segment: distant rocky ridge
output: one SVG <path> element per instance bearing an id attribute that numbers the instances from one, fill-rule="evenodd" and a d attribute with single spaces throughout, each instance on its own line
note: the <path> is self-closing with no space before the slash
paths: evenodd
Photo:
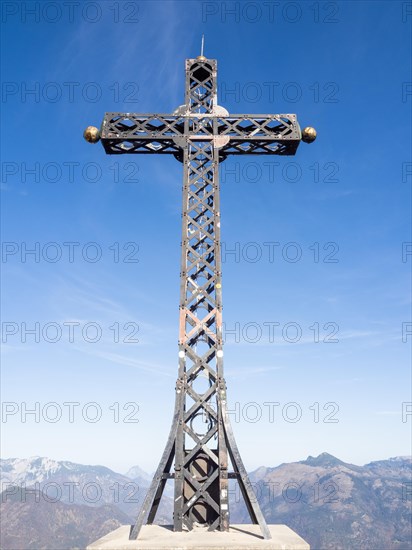
<path id="1" fill-rule="evenodd" d="M 45 494 L 43 500 L 96 507 L 106 504 L 113 504 L 129 516 L 134 517 L 139 508 L 139 503 L 142 499 L 150 483 L 145 475 L 132 478 L 117 473 L 103 466 L 93 466 L 77 464 L 67 461 L 56 461 L 42 457 L 32 457 L 28 459 L 15 459 L 1 460 L 0 464 L 1 472 L 1 485 L 2 491 L 12 484 L 21 488 L 25 494 L 25 488 L 34 487 Z"/>
<path id="2" fill-rule="evenodd" d="M 92 541 L 97 539 L 122 525 L 130 522 L 130 518 L 114 505 L 105 505 L 94 507 L 82 505 L 68 504 L 58 501 L 52 503 L 42 498 L 39 492 L 27 493 L 18 488 L 13 494 L 8 493 L 6 500 L 2 492 L 1 515 L 1 550 L 62 550 L 71 549 L 82 550 Z"/>
<path id="3" fill-rule="evenodd" d="M 255 493 L 268 523 L 285 523 L 310 543 L 313 550 L 409 550 L 412 546 L 411 523 L 412 467 L 411 457 L 401 457 L 373 462 L 364 466 L 348 464 L 325 452 L 317 457 L 309 457 L 303 461 L 281 465 L 274 468 L 261 467 L 249 474 Z M 1 512 L 2 521 L 1 550 L 48 549 L 80 549 L 121 524 L 133 522 L 152 478 L 137 466 L 133 467 L 124 476 L 103 466 L 89 466 L 37 457 L 0 460 L 2 493 Z M 231 488 L 231 523 L 250 523 L 238 488 L 233 482 Z M 163 500 L 156 519 L 158 523 L 170 523 L 172 518 L 172 492 L 168 490 Z"/>
<path id="4" fill-rule="evenodd" d="M 46 549 L 50 550 L 69 549 L 83 549 L 91 542 L 124 524 L 130 524 L 134 522 L 151 480 L 150 476 L 138 467 L 131 468 L 128 473 L 131 477 L 117 473 L 103 466 L 94 466 L 78 464 L 67 461 L 57 461 L 42 457 L 32 457 L 27 459 L 0 459 L 0 475 L 1 496 L 0 515 L 1 519 L 0 549 L 5 550 Z M 166 494 L 159 507 L 157 523 L 170 523 L 172 504 Z"/>
<path id="5" fill-rule="evenodd" d="M 268 523 L 285 523 L 310 543 L 312 549 L 332 550 L 410 550 L 412 546 L 411 513 L 412 481 L 412 463 L 410 457 L 400 457 L 371 463 L 361 467 L 343 462 L 329 454 L 323 453 L 317 457 L 312 457 L 300 462 L 281 465 L 275 468 L 260 468 L 250 475 L 261 508 Z M 231 507 L 231 522 L 242 523 L 248 521 L 248 514 L 241 500 L 237 498 Z"/>

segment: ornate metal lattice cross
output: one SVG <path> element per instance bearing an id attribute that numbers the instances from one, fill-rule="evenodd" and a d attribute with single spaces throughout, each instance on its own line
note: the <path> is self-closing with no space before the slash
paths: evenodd
<path id="1" fill-rule="evenodd" d="M 185 103 L 171 115 L 106 112 L 101 129 L 88 127 L 83 136 L 90 142 L 101 140 L 107 154 L 172 154 L 183 163 L 183 201 L 180 286 L 179 365 L 173 422 L 165 450 L 130 535 L 130 539 L 136 539 L 143 524 L 153 523 L 167 479 L 174 479 L 174 530 L 193 529 L 195 523 L 203 524 L 210 530 L 229 530 L 228 479 L 237 479 L 253 524 L 258 523 L 265 538 L 270 538 L 270 533 L 255 497 L 235 441 L 227 412 L 226 387 L 223 370 L 222 297 L 220 240 L 219 163 L 229 155 L 294 155 L 301 140 L 311 143 L 317 135 L 313 128 L 306 128 L 302 133 L 295 115 L 231 115 L 217 104 L 217 61 L 202 56 L 186 60 L 186 80 Z M 229 471 L 229 457 L 233 471 Z"/>

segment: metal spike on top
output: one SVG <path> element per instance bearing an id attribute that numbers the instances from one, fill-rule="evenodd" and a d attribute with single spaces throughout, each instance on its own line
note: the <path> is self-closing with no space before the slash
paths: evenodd
<path id="1" fill-rule="evenodd" d="M 204 34 L 202 34 L 201 45 L 201 55 L 196 58 L 201 61 L 205 61 L 206 59 L 206 57 L 204 55 Z"/>

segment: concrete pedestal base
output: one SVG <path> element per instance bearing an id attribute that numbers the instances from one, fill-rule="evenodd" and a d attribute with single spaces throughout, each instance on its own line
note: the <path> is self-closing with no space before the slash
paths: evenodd
<path id="1" fill-rule="evenodd" d="M 197 528 L 189 532 L 174 532 L 172 526 L 148 525 L 143 526 L 137 540 L 129 541 L 130 526 L 123 526 L 88 546 L 86 550 L 216 550 L 310 550 L 310 546 L 299 536 L 285 525 L 268 525 L 273 539 L 265 540 L 261 537 L 259 525 L 242 525 L 231 525 L 229 532 L 210 532 L 202 528 Z"/>

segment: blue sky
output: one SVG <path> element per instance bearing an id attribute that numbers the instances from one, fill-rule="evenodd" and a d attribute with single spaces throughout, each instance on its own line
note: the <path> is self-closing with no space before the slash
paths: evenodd
<path id="1" fill-rule="evenodd" d="M 218 60 L 218 99 L 230 113 L 296 113 L 302 126 L 313 125 L 319 133 L 314 145 L 301 144 L 295 157 L 229 158 L 221 167 L 224 323 L 228 330 L 225 352 L 225 369 L 234 431 L 247 468 L 276 465 L 326 451 L 354 464 L 411 452 L 411 337 L 401 331 L 411 331 L 411 247 L 411 234 L 410 115 L 412 98 L 410 80 L 410 13 L 406 2 L 264 2 L 153 2 L 83 2 L 80 8 L 38 2 L 35 15 L 25 12 L 22 3 L 6 2 L 2 4 L 2 137 L 2 337 L 2 457 L 42 455 L 86 463 L 100 463 L 124 472 L 135 463 L 152 472 L 161 456 L 171 422 L 177 366 L 177 334 L 180 248 L 181 164 L 169 156 L 106 156 L 100 144 L 91 146 L 81 136 L 87 124 L 99 126 L 105 111 L 172 112 L 184 98 L 184 59 L 199 55 L 201 34 L 205 33 L 205 55 Z M 331 330 L 339 342 L 324 342 Z M 22 337 L 26 327 L 39 333 Z M 25 415 L 25 409 L 37 408 L 36 415 Z M 25 252 L 37 246 L 36 256 Z"/>

